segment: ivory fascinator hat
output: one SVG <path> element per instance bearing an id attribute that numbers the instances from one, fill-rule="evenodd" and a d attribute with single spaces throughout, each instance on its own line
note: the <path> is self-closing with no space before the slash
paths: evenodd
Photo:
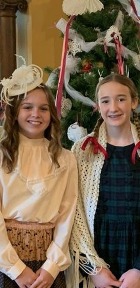
<path id="1" fill-rule="evenodd" d="M 1 85 L 3 86 L 1 92 L 1 101 L 5 102 L 6 104 L 10 104 L 10 101 L 13 99 L 10 99 L 10 96 L 17 96 L 23 94 L 24 94 L 26 98 L 27 91 L 28 92 L 34 89 L 40 85 L 43 81 L 43 71 L 39 66 L 32 64 L 31 64 L 27 66 L 25 60 L 22 56 L 18 56 L 21 57 L 24 62 L 24 64 L 20 67 L 14 70 L 11 77 L 7 78 L 3 78 L 0 82 Z"/>

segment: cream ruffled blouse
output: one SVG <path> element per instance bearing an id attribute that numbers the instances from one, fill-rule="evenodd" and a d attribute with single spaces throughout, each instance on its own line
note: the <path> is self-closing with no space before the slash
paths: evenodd
<path id="1" fill-rule="evenodd" d="M 16 168 L 12 173 L 6 174 L 2 168 L 0 170 L 0 201 L 1 205 L 0 220 L 0 237 L 1 241 L 0 250 L 0 270 L 6 274 L 12 279 L 14 279 L 22 272 L 25 267 L 24 263 L 20 260 L 8 239 L 7 236 L 4 219 L 14 219 L 18 221 L 45 223 L 51 223 L 54 227 L 54 238 L 47 252 L 47 259 L 42 267 L 45 269 L 55 278 L 60 271 L 65 269 L 71 264 L 69 253 L 68 244 L 71 230 L 74 218 L 78 187 L 77 172 L 77 167 L 75 158 L 72 152 L 62 148 L 62 152 L 58 160 L 61 167 L 57 167 L 52 162 L 48 150 L 48 140 L 44 138 L 40 139 L 30 139 L 20 134 L 19 154 Z"/>

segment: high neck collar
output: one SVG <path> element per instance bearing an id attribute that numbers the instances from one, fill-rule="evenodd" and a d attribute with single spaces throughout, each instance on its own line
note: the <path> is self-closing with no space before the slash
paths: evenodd
<path id="1" fill-rule="evenodd" d="M 20 133 L 19 132 L 19 136 L 20 144 L 27 145 L 31 145 L 36 146 L 40 145 L 44 143 L 46 144 L 47 143 L 47 139 L 45 137 L 37 139 L 35 139 L 29 138 Z"/>

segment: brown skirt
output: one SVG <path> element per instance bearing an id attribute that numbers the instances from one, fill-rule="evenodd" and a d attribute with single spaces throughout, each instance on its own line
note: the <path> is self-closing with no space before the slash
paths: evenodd
<path id="1" fill-rule="evenodd" d="M 11 220 L 5 220 L 8 236 L 10 241 L 12 245 L 16 251 L 20 259 L 29 267 L 35 272 L 40 268 L 46 259 L 46 251 L 50 244 L 52 240 L 53 234 L 53 225 L 51 224 L 46 224 L 30 223 L 22 222 Z M 12 280 L 4 274 L 0 272 L 0 288 L 16 288 L 20 287 L 16 284 L 16 282 Z M 66 288 L 65 278 L 64 276 L 64 272 L 60 272 L 56 279 L 51 287 L 54 288 Z"/>

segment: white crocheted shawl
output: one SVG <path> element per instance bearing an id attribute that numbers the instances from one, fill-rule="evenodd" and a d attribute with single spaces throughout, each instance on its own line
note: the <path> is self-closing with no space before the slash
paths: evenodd
<path id="1" fill-rule="evenodd" d="M 76 212 L 75 219 L 72 231 L 71 239 L 70 244 L 70 248 L 75 260 L 77 266 L 76 270 L 80 267 L 88 273 L 86 274 L 91 274 L 91 272 L 86 265 L 86 260 L 91 263 L 92 267 L 93 267 L 92 274 L 97 274 L 97 268 L 108 267 L 108 264 L 104 262 L 104 260 L 99 257 L 94 247 L 94 218 L 96 210 L 99 193 L 99 189 L 101 170 L 103 166 L 105 157 L 103 153 L 93 154 L 90 158 L 87 158 L 87 150 L 90 144 L 88 144 L 84 152 L 81 147 L 87 137 L 94 136 L 94 132 L 90 134 L 77 142 L 73 145 L 72 150 L 76 157 L 78 163 L 79 175 L 79 194 Z M 98 143 L 101 144 L 104 149 L 106 149 L 107 141 L 107 137 L 106 132 L 105 123 L 103 122 L 100 127 L 99 132 Z M 131 123 L 131 129 L 135 145 L 139 141 L 136 130 L 135 126 Z M 81 256 L 82 252 L 87 258 Z M 73 284 L 73 288 L 79 286 Z M 78 281 L 78 275 L 76 274 L 77 279 L 76 284 Z M 90 285 L 87 287 L 91 287 Z M 92 285 L 93 288 L 93 282 Z"/>

